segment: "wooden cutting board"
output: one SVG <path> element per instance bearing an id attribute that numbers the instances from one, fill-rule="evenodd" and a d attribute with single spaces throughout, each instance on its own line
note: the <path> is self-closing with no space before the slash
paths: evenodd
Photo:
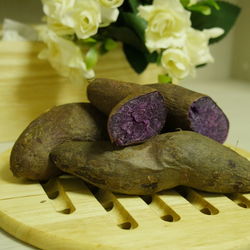
<path id="1" fill-rule="evenodd" d="M 71 176 L 63 176 L 42 184 L 35 182 L 14 178 L 9 169 L 9 158 L 10 150 L 0 155 L 0 227 L 18 239 L 42 249 L 152 249 L 250 249 L 250 193 L 244 194 L 221 195 L 201 192 L 189 188 L 181 187 L 150 196 L 129 196 L 117 194 L 91 187 L 81 180 Z M 250 159 L 250 154 L 243 151 L 239 152 Z"/>

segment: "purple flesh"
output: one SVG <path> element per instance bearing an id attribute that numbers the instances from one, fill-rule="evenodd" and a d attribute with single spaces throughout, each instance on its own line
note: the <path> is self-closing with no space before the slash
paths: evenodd
<path id="1" fill-rule="evenodd" d="M 129 101 L 122 106 L 110 119 L 108 124 L 108 128 L 111 139 L 116 145 L 122 146 L 134 144 L 142 142 L 159 133 L 162 129 L 165 123 L 167 112 L 165 103 L 163 97 L 158 91 L 143 95 Z"/>
<path id="2" fill-rule="evenodd" d="M 202 97 L 196 101 L 192 103 L 192 104 L 189 110 L 189 118 L 191 125 L 192 130 L 201 134 L 209 137 L 221 143 L 225 141 L 227 137 L 229 128 L 229 123 L 227 117 L 211 98 L 207 97 Z"/>

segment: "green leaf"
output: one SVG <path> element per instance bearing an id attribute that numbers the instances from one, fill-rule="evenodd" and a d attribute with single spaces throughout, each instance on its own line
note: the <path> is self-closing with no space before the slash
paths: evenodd
<path id="1" fill-rule="evenodd" d="M 186 8 L 192 11 L 197 11 L 202 13 L 202 10 L 209 9 L 210 13 L 211 12 L 211 8 L 216 8 L 214 9 L 219 10 L 220 8 L 216 1 L 214 0 L 202 0 L 204 1 L 200 1 L 195 4 L 186 6 Z M 208 13 L 208 10 L 207 11 Z"/>
<path id="2" fill-rule="evenodd" d="M 197 68 L 201 68 L 207 65 L 207 63 L 202 63 L 204 64 L 200 64 L 195 67 Z"/>
<path id="3" fill-rule="evenodd" d="M 126 44 L 123 45 L 123 50 L 127 59 L 131 66 L 137 73 L 141 73 L 145 70 L 148 65 L 148 63 L 147 59 L 145 55 L 142 51 L 138 50 L 134 47 L 130 45 Z"/>
<path id="4" fill-rule="evenodd" d="M 202 0 L 204 1 L 200 1 L 195 4 L 185 7 L 190 11 L 203 13 L 201 14 L 206 15 L 210 15 L 212 11 L 212 7 L 213 8 L 217 10 L 221 9 L 220 8 L 216 1 L 214 0 Z"/>
<path id="5" fill-rule="evenodd" d="M 187 7 L 189 5 L 190 1 L 191 0 L 181 0 L 181 5 L 182 3 L 183 7 Z"/>
<path id="6" fill-rule="evenodd" d="M 213 43 L 217 42 L 224 38 L 226 36 L 233 26 L 239 15 L 241 10 L 238 6 L 227 2 L 221 1 L 217 1 L 217 3 L 220 9 L 219 10 L 215 9 L 212 9 L 212 11 L 211 15 L 207 16 L 202 15 L 201 13 L 193 12 L 192 11 L 191 19 L 193 28 L 200 30 L 207 29 L 215 27 L 219 27 L 223 29 L 224 29 L 224 34 L 219 37 L 210 40 L 210 44 Z"/>
<path id="7" fill-rule="evenodd" d="M 85 61 L 87 68 L 88 69 L 92 69 L 96 64 L 97 63 L 99 54 L 97 48 L 94 46 L 90 48 L 87 52 L 85 56 Z"/>
<path id="8" fill-rule="evenodd" d="M 96 44 L 97 42 L 97 40 L 91 37 L 88 38 L 83 40 L 84 43 L 91 44 Z"/>
<path id="9" fill-rule="evenodd" d="M 110 51 L 111 50 L 115 49 L 117 46 L 117 42 L 110 38 L 106 38 L 108 39 L 104 39 L 104 41 L 100 43 L 99 50 L 100 55 L 102 55 Z"/>
<path id="10" fill-rule="evenodd" d="M 216 1 L 214 0 L 207 0 L 203 2 L 207 3 L 207 5 L 211 5 L 209 6 L 213 7 L 217 10 L 221 9 L 220 8 L 220 7 Z"/>
<path id="11" fill-rule="evenodd" d="M 145 54 L 148 62 L 152 63 L 156 63 L 158 59 L 158 55 L 159 56 L 157 52 L 149 53 L 150 52 L 146 53 Z"/>
<path id="12" fill-rule="evenodd" d="M 110 25 L 110 26 L 104 29 L 100 29 L 99 34 L 100 35 L 106 38 L 112 38 L 115 40 L 122 42 L 122 43 L 130 45 L 134 47 L 138 50 L 144 51 L 145 49 L 145 45 L 143 41 L 141 41 L 134 31 L 127 27 L 123 27 Z"/>
<path id="13" fill-rule="evenodd" d="M 146 68 L 149 62 L 154 62 L 156 61 L 158 56 L 157 53 L 150 53 L 147 49 L 144 42 L 136 33 L 131 27 L 125 26 L 127 27 L 121 26 L 116 26 L 117 24 L 115 25 L 111 25 L 105 28 L 100 29 L 98 33 L 99 37 L 99 39 L 110 38 L 123 43 L 123 50 L 128 62 L 129 62 L 132 68 L 138 73 L 139 73 L 143 72 L 145 68 Z M 123 22 L 118 23 L 121 25 L 122 23 Z"/>
<path id="14" fill-rule="evenodd" d="M 128 0 L 128 3 L 132 11 L 132 12 L 137 13 L 138 11 L 138 7 L 140 4 L 139 0 Z"/>
<path id="15" fill-rule="evenodd" d="M 204 15 L 210 15 L 211 13 L 211 9 L 210 7 L 205 5 L 201 5 L 197 4 L 198 5 L 193 5 L 187 8 L 191 11 L 193 11 L 202 13 Z"/>
<path id="16" fill-rule="evenodd" d="M 147 26 L 147 22 L 142 18 L 137 15 L 137 14 L 126 12 L 121 12 L 120 15 L 124 24 L 124 26 L 126 26 L 130 28 L 135 31 L 135 32 L 142 41 L 146 40 L 145 39 L 145 30 Z"/>
<path id="17" fill-rule="evenodd" d="M 145 5 L 152 5 L 153 4 L 153 0 L 141 0 L 142 4 Z"/>
<path id="18" fill-rule="evenodd" d="M 97 40 L 93 38 L 89 37 L 91 38 L 83 39 L 76 39 L 75 42 L 77 45 L 82 46 L 87 46 L 91 47 L 96 44 L 97 44 Z"/>
<path id="19" fill-rule="evenodd" d="M 116 43 L 113 39 L 109 38 L 105 40 L 104 43 L 104 48 L 108 51 L 109 51 L 116 48 L 117 46 L 117 41 Z"/>
<path id="20" fill-rule="evenodd" d="M 158 76 L 158 82 L 161 83 L 171 83 L 172 81 L 172 79 L 169 75 L 165 74 L 161 74 L 159 75 Z"/>

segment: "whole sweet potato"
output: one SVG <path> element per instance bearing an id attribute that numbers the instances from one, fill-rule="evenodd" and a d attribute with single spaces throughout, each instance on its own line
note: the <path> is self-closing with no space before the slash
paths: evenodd
<path id="1" fill-rule="evenodd" d="M 110 79 L 98 78 L 90 82 L 87 91 L 90 102 L 97 108 L 108 115 L 108 123 L 107 127 L 110 139 L 115 144 L 121 146 L 136 144 L 144 141 L 159 133 L 162 129 L 165 123 L 167 111 L 163 96 L 155 89 L 138 84 L 118 81 Z"/>
<path id="2" fill-rule="evenodd" d="M 106 119 L 103 114 L 94 107 L 88 103 L 72 103 L 54 107 L 49 111 L 43 114 L 36 119 L 24 130 L 15 143 L 12 150 L 10 158 L 10 167 L 14 175 L 18 177 L 23 177 L 34 180 L 45 180 L 49 178 L 60 174 L 61 172 L 58 168 L 54 167 L 49 160 L 49 153 L 55 146 L 65 141 L 73 140 L 86 141 L 104 140 L 106 135 L 106 128 L 105 130 Z"/>
<path id="3" fill-rule="evenodd" d="M 180 185 L 189 186 L 200 190 L 221 193 L 246 192 L 250 192 L 250 162 L 239 154 L 214 140 L 200 134 L 190 131 L 179 131 L 157 135 L 141 145 L 129 146 L 119 150 L 108 142 L 66 142 L 54 148 L 50 157 L 57 167 L 64 171 L 75 175 L 92 184 L 104 189 L 127 194 L 135 194 L 140 195 L 153 193 Z"/>
<path id="4" fill-rule="evenodd" d="M 164 131 L 175 131 L 176 129 L 191 130 L 199 133 L 209 137 L 221 143 L 225 141 L 227 137 L 229 129 L 229 122 L 225 114 L 217 104 L 208 96 L 188 89 L 177 85 L 171 84 L 150 84 L 149 86 L 156 89 L 164 96 L 166 104 L 168 108 L 168 115 L 166 125 Z"/>

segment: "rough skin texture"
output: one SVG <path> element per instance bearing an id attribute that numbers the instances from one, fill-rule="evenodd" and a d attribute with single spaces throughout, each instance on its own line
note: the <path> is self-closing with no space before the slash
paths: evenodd
<path id="1" fill-rule="evenodd" d="M 179 185 L 189 186 L 200 190 L 219 193 L 250 192 L 250 162 L 245 158 L 234 151 L 211 139 L 198 133 L 187 131 L 180 131 L 155 136 L 143 144 L 117 149 L 108 142 L 66 142 L 54 148 L 50 156 L 55 165 L 62 170 L 77 176 L 90 183 L 102 188 L 121 193 L 137 195 L 150 194 L 166 189 L 172 188 Z"/>
<path id="2" fill-rule="evenodd" d="M 134 83 L 118 81 L 116 80 L 104 78 L 97 78 L 89 82 L 88 86 L 87 91 L 88 98 L 91 104 L 101 111 L 107 115 L 109 115 L 113 108 L 126 97 L 136 92 L 140 93 L 145 92 L 155 91 L 155 89 L 138 84 Z"/>
<path id="3" fill-rule="evenodd" d="M 90 102 L 98 109 L 108 115 L 108 132 L 112 143 L 120 146 L 124 146 L 141 143 L 153 136 L 159 134 L 165 124 L 167 112 L 167 106 L 162 95 L 154 89 L 143 85 L 133 83 L 117 81 L 116 80 L 101 78 L 93 79 L 88 86 L 87 92 Z"/>
<path id="4" fill-rule="evenodd" d="M 126 103 L 122 105 L 120 109 L 116 111 L 114 115 L 109 118 L 108 127 L 110 137 L 115 144 L 121 146 L 139 143 L 144 141 L 160 132 L 165 124 L 166 114 L 166 110 L 163 98 L 158 92 L 153 92 L 148 94 L 140 96 L 134 99 L 132 99 Z"/>
<path id="5" fill-rule="evenodd" d="M 107 138 L 105 126 L 106 119 L 98 110 L 88 103 L 72 103 L 55 107 L 40 116 L 29 125 L 18 138 L 13 147 L 10 158 L 10 166 L 11 170 L 16 177 L 22 177 L 34 180 L 46 180 L 54 176 L 61 174 L 62 172 L 49 161 L 49 154 L 54 147 L 62 142 L 71 140 L 88 141 L 103 140 Z"/>
<path id="6" fill-rule="evenodd" d="M 211 98 L 206 95 L 187 89 L 177 85 L 171 84 L 151 84 L 147 86 L 157 89 L 164 97 L 168 110 L 168 114 L 165 127 L 163 132 L 175 131 L 178 129 L 194 131 L 200 133 L 209 137 L 221 143 L 225 141 L 227 137 L 229 129 L 229 122 L 226 115 L 220 108 Z"/>
<path id="7" fill-rule="evenodd" d="M 210 97 L 203 97 L 192 103 L 188 114 L 190 122 L 190 126 L 192 130 L 199 133 L 209 137 L 222 143 L 226 140 L 228 133 L 229 127 L 229 123 L 227 119 L 222 111 Z"/>

